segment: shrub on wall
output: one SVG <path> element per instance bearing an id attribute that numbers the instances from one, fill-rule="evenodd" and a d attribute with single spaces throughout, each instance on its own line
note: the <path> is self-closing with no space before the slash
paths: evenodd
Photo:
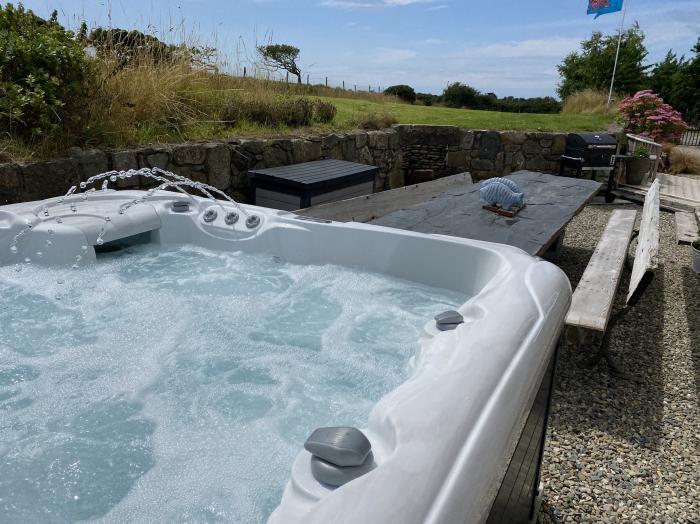
<path id="1" fill-rule="evenodd" d="M 314 103 L 314 119 L 319 122 L 324 123 L 329 123 L 333 121 L 337 113 L 337 109 L 334 104 L 321 100 L 316 100 Z"/>
<path id="2" fill-rule="evenodd" d="M 649 90 L 643 90 L 630 97 L 624 99 L 620 104 L 620 113 L 626 131 L 658 141 L 678 143 L 688 126 L 683 120 L 681 114 L 663 101 L 661 97 Z"/>
<path id="3" fill-rule="evenodd" d="M 0 130 L 10 136 L 25 139 L 36 139 L 59 131 L 66 133 L 82 122 L 80 109 L 84 100 L 88 70 L 86 57 L 80 43 L 56 21 L 55 15 L 49 20 L 44 20 L 20 5 L 16 7 L 10 4 L 0 8 Z"/>
<path id="4" fill-rule="evenodd" d="M 231 127 L 238 125 L 244 121 L 269 127 L 276 127 L 285 126 L 294 127 L 307 126 L 311 124 L 314 116 L 314 101 L 305 98 L 289 99 L 273 97 L 259 97 L 250 99 L 242 98 L 232 98 L 222 109 L 220 117 L 225 124 Z"/>

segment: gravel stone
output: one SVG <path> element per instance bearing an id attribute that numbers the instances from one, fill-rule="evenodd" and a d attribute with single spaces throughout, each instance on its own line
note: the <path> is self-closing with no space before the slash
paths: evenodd
<path id="1" fill-rule="evenodd" d="M 689 247 L 676 244 L 673 213 L 662 212 L 660 217 L 661 261 L 651 284 L 631 313 L 618 323 L 611 338 L 611 353 L 622 368 L 637 378 L 639 383 L 610 376 L 604 360 L 592 368 L 586 364 L 598 346 L 566 346 L 560 356 L 542 475 L 544 493 L 539 522 L 659 522 L 663 523 L 700 522 L 700 278 L 691 271 Z M 613 209 L 631 207 L 627 205 L 590 205 L 567 228 L 560 264 L 575 288 Z M 629 283 L 629 272 L 625 270 L 617 297 L 616 309 L 623 305 Z M 633 254 L 636 245 L 634 241 L 629 251 Z"/>

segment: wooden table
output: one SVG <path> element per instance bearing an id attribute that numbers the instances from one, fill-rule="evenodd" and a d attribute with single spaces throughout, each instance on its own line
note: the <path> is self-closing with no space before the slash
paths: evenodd
<path id="1" fill-rule="evenodd" d="M 423 203 L 393 212 L 372 221 L 373 224 L 426 233 L 442 234 L 506 244 L 518 247 L 533 255 L 543 255 L 558 239 L 568 223 L 586 206 L 601 187 L 600 182 L 551 175 L 528 171 L 520 171 L 508 176 L 524 191 L 526 207 L 514 218 L 503 217 L 482 208 L 483 203 L 479 198 L 479 184 L 454 187 Z"/>

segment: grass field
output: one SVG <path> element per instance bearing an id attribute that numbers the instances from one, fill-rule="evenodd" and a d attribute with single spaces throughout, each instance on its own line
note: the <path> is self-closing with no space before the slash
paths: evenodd
<path id="1" fill-rule="evenodd" d="M 437 106 L 412 105 L 400 102 L 318 96 L 311 96 L 334 104 L 338 111 L 335 120 L 329 124 L 315 124 L 309 127 L 300 128 L 279 127 L 275 129 L 251 123 L 244 122 L 232 128 L 223 128 L 215 123 L 192 123 L 175 137 L 150 133 L 145 130 L 139 137 L 139 142 L 169 142 L 177 139 L 194 140 L 225 138 L 234 136 L 269 137 L 346 131 L 358 127 L 358 123 L 373 115 L 386 113 L 392 115 L 399 124 L 411 124 L 452 125 L 465 128 L 524 131 L 605 131 L 614 121 L 614 116 L 607 114 L 541 114 L 513 113 L 449 108 Z"/>
<path id="2" fill-rule="evenodd" d="M 381 103 L 362 100 L 327 98 L 339 108 L 336 125 L 342 128 L 361 118 L 365 114 L 376 112 L 387 112 L 396 117 L 400 124 L 429 124 L 452 125 L 466 128 L 508 130 L 574 131 L 603 131 L 614 120 L 610 115 L 598 114 L 579 115 L 575 114 L 543 114 L 509 113 L 461 109 L 453 109 L 444 107 L 412 105 L 399 103 Z"/>

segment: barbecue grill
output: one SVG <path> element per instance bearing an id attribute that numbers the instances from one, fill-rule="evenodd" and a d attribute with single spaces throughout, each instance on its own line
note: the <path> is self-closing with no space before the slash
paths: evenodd
<path id="1" fill-rule="evenodd" d="M 608 182 L 606 192 L 606 200 L 611 201 L 615 198 L 611 192 L 615 189 L 616 179 L 614 172 L 617 162 L 624 161 L 629 157 L 622 155 L 616 155 L 618 148 L 618 144 L 614 135 L 602 133 L 571 133 L 567 136 L 565 151 L 561 158 L 560 170 L 559 174 L 564 175 L 564 169 L 575 170 L 577 178 L 583 177 L 584 173 L 592 179 L 596 179 L 599 173 L 606 175 Z"/>

